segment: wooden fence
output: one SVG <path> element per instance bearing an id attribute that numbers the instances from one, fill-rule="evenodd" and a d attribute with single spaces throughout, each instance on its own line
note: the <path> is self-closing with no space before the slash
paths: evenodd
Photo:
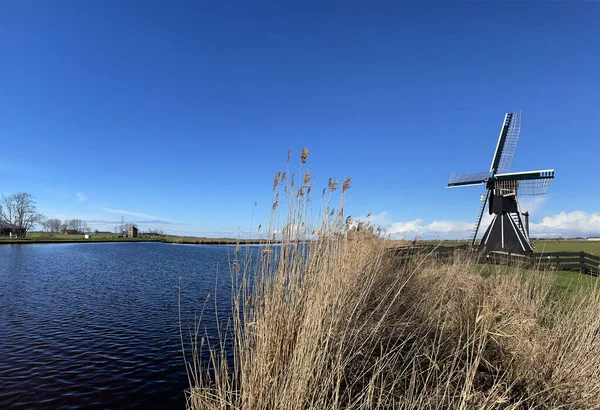
<path id="1" fill-rule="evenodd" d="M 553 252 L 535 253 L 528 255 L 516 254 L 512 254 L 504 252 L 491 252 L 486 254 L 481 253 L 476 255 L 478 261 L 482 263 L 503 264 L 518 264 L 529 267 L 552 270 L 575 270 L 581 273 L 600 276 L 600 257 L 584 252 Z M 392 255 L 400 260 L 406 261 L 415 255 L 430 255 L 431 258 L 447 262 L 451 262 L 454 258 L 456 252 L 469 252 L 469 245 L 453 246 L 422 246 L 416 246 L 393 248 L 389 250 Z"/>
<path id="2" fill-rule="evenodd" d="M 389 248 L 388 253 L 392 255 L 396 261 L 400 263 L 407 262 L 415 256 L 426 257 L 446 263 L 453 261 L 456 254 L 456 252 L 466 252 L 470 249 L 468 245 L 452 246 L 441 246 L 419 245 L 414 246 L 408 246 Z"/>
<path id="3" fill-rule="evenodd" d="M 550 253 L 534 253 L 533 259 L 534 265 L 544 269 L 567 270 L 576 270 L 587 274 L 596 275 L 596 276 L 600 274 L 600 257 L 584 252 L 552 252 Z"/>

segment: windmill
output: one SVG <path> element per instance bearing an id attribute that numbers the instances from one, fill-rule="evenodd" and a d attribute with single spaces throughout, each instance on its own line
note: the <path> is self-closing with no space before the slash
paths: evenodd
<path id="1" fill-rule="evenodd" d="M 520 172 L 509 172 L 519 135 L 521 123 L 521 111 L 505 114 L 498 141 L 489 172 L 474 174 L 453 174 L 446 188 L 477 185 L 485 185 L 486 190 L 485 195 L 481 195 L 481 203 L 476 222 L 471 235 L 471 243 L 474 248 L 486 204 L 489 204 L 489 214 L 493 215 L 493 219 L 484 234 L 477 248 L 486 251 L 496 251 L 514 253 L 523 253 L 534 252 L 529 236 L 529 214 L 521 212 L 517 197 L 521 195 L 540 195 L 546 193 L 554 176 L 554 169 Z"/>

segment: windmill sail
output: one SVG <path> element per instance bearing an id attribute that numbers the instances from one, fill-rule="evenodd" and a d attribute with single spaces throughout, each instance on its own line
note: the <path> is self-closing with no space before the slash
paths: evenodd
<path id="1" fill-rule="evenodd" d="M 521 112 L 506 113 L 501 130 L 496 149 L 490 169 L 490 172 L 509 172 L 516 147 L 520 131 L 521 123 Z"/>
<path id="2" fill-rule="evenodd" d="M 461 186 L 478 185 L 482 184 L 486 182 L 489 176 L 489 172 L 482 172 L 484 173 L 468 174 L 459 174 L 453 173 L 447 186 L 449 188 Z"/>
<path id="3" fill-rule="evenodd" d="M 541 179 L 554 179 L 554 169 L 547 169 L 545 170 L 527 171 L 523 172 L 503 173 L 499 173 L 494 176 L 499 181 L 516 180 Z"/>
<path id="4" fill-rule="evenodd" d="M 497 183 L 494 185 L 499 192 L 508 193 L 514 192 L 519 195 L 541 195 L 546 194 L 554 177 L 554 170 L 548 170 L 535 171 L 501 174 L 496 174 Z"/>
<path id="5" fill-rule="evenodd" d="M 479 210 L 477 219 L 474 225 L 473 230 L 471 234 L 471 245 L 474 247 L 477 236 L 486 205 L 490 194 L 490 190 L 487 190 L 486 194 L 485 199 L 481 201 L 481 205 Z"/>

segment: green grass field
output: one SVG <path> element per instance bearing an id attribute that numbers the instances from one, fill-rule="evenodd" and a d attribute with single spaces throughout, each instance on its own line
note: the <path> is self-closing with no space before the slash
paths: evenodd
<path id="1" fill-rule="evenodd" d="M 535 253 L 546 252 L 581 252 L 581 251 L 592 254 L 597 256 L 600 255 L 600 241 L 576 240 L 544 240 L 540 239 L 533 241 Z"/>
<path id="2" fill-rule="evenodd" d="M 598 256 L 600 253 L 600 241 L 574 240 L 547 240 L 539 239 L 534 241 L 534 253 L 569 252 L 584 252 Z M 576 271 L 571 271 L 561 270 L 557 271 L 556 288 L 563 292 L 574 293 L 578 290 L 585 288 L 590 289 L 600 285 L 600 279 L 594 276 L 581 274 Z"/>
<path id="3" fill-rule="evenodd" d="M 557 272 L 557 276 L 555 284 L 557 289 L 563 292 L 574 292 L 581 289 L 591 289 L 600 285 L 599 277 L 582 274 L 576 271 L 566 271 L 562 270 Z"/>
<path id="4" fill-rule="evenodd" d="M 534 243 L 534 251 L 537 253 L 550 252 L 586 252 L 597 256 L 600 255 L 600 241 L 574 240 L 536 240 Z M 566 271 L 562 270 L 557 272 L 557 276 L 556 285 L 559 290 L 569 292 L 574 291 L 580 288 L 592 288 L 596 286 L 600 286 L 599 278 L 588 275 L 583 275 L 576 271 Z"/>

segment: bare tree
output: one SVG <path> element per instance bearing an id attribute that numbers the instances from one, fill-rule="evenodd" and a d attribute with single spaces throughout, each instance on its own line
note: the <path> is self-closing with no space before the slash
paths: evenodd
<path id="1" fill-rule="evenodd" d="M 47 227 L 48 231 L 53 233 L 57 233 L 61 231 L 61 220 L 59 219 L 47 219 L 46 222 Z"/>
<path id="2" fill-rule="evenodd" d="M 4 194 L 0 199 L 0 220 L 13 225 L 18 229 L 18 235 L 24 238 L 29 230 L 35 225 L 42 222 L 45 218 L 43 214 L 37 212 L 36 203 L 33 196 L 30 193 L 22 192 L 6 196 Z"/>
<path id="3" fill-rule="evenodd" d="M 39 214 L 39 220 L 33 225 L 37 225 L 36 224 L 41 226 L 43 231 L 46 232 L 48 232 L 48 227 L 47 220 L 46 216 L 40 213 Z"/>
<path id="4" fill-rule="evenodd" d="M 78 219 L 74 218 L 67 222 L 68 228 L 77 232 L 80 233 L 83 231 L 83 221 L 80 219 Z"/>

